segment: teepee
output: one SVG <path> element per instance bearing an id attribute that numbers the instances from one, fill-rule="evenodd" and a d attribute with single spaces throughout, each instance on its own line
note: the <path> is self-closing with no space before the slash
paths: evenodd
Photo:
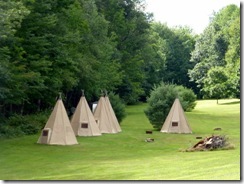
<path id="1" fill-rule="evenodd" d="M 82 93 L 82 95 L 75 111 L 71 120 L 71 125 L 74 131 L 75 135 L 80 136 L 100 136 L 101 134 L 101 133 L 96 122 L 92 113 L 89 107 L 86 99 L 84 95 L 84 93 Z"/>
<path id="2" fill-rule="evenodd" d="M 118 133 L 119 131 L 116 125 L 114 124 L 113 119 L 111 113 L 107 104 L 104 96 L 102 95 L 99 100 L 96 108 L 95 109 L 94 113 L 94 117 L 96 121 L 98 124 L 99 130 L 100 128 L 101 133 Z"/>
<path id="3" fill-rule="evenodd" d="M 166 119 L 164 123 L 160 132 L 173 133 L 192 133 L 191 129 L 189 125 L 185 116 L 185 114 L 180 102 L 178 98 L 177 97 L 174 102 Z"/>
<path id="4" fill-rule="evenodd" d="M 43 130 L 42 131 L 37 143 L 43 144 L 58 145 L 71 145 L 78 144 L 78 143 L 73 130 L 70 123 L 68 116 L 62 101 L 61 97 L 59 97 L 51 114 Z"/>
<path id="5" fill-rule="evenodd" d="M 106 91 L 105 99 L 109 112 L 110 113 L 112 118 L 112 122 L 115 126 L 118 132 L 121 132 L 122 131 L 116 116 L 113 109 L 108 96 Z"/>

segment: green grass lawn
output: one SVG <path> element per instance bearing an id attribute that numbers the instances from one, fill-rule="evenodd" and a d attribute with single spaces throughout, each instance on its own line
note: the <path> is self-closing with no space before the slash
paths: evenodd
<path id="1" fill-rule="evenodd" d="M 0 179 L 3 180 L 240 180 L 240 104 L 239 100 L 234 99 L 230 100 L 220 100 L 218 106 L 215 100 L 207 100 L 197 101 L 197 107 L 191 112 L 187 112 L 186 115 L 193 132 L 192 134 L 165 134 L 154 130 L 152 135 L 144 133 L 147 130 L 153 130 L 151 125 L 143 112 L 147 104 L 143 104 L 127 107 L 127 116 L 121 124 L 122 132 L 117 134 L 106 134 L 96 137 L 78 137 L 79 145 L 69 146 L 53 146 L 36 144 L 39 135 L 28 136 L 12 139 L 0 140 L 1 151 L 0 154 Z M 212 134 L 217 135 L 226 135 L 231 143 L 235 146 L 235 149 L 227 150 L 192 152 L 184 152 L 180 151 L 191 147 L 199 141 L 195 136 L 211 136 Z M 154 138 L 155 142 L 149 143 L 144 141 L 147 138 Z M 222 131 L 213 131 L 217 127 L 221 127 Z"/>

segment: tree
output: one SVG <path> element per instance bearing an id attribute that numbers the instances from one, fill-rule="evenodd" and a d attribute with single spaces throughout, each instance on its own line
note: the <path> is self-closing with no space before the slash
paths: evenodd
<path id="1" fill-rule="evenodd" d="M 205 29 L 203 34 L 199 36 L 196 42 L 195 49 L 192 53 L 191 61 L 195 63 L 194 69 L 190 70 L 189 71 L 190 80 L 196 82 L 201 91 L 203 96 L 214 97 L 215 99 L 217 94 L 213 95 L 213 89 L 224 89 L 224 86 L 217 81 L 225 80 L 229 81 L 224 82 L 225 86 L 225 90 L 222 90 L 223 94 L 220 96 L 230 97 L 239 96 L 239 90 L 240 82 L 239 84 L 240 74 L 239 76 L 240 65 L 238 64 L 240 59 L 239 44 L 240 39 L 239 28 L 240 26 L 238 20 L 240 15 L 239 8 L 235 5 L 230 5 L 217 12 L 219 13 L 214 14 L 209 26 Z M 214 87 L 213 81 L 216 81 L 216 86 Z M 216 75 L 218 72 L 220 75 L 218 78 Z M 214 77 L 214 79 L 210 79 L 210 75 Z M 225 79 L 224 75 L 229 78 Z M 223 69 L 225 71 L 223 74 Z"/>
<path id="2" fill-rule="evenodd" d="M 143 88 L 145 92 L 145 94 L 141 95 L 141 100 L 147 101 L 146 100 L 147 97 L 150 96 L 150 92 L 153 88 L 156 85 L 160 84 L 161 81 L 162 83 L 163 77 L 167 74 L 165 73 L 166 67 L 166 57 L 167 49 L 166 42 L 159 34 L 155 29 L 156 29 L 159 24 L 155 23 L 151 23 L 151 26 L 148 35 L 148 40 L 145 47 L 143 49 L 143 55 L 144 61 L 143 70 L 145 74 L 145 78 L 143 84 Z"/>
<path id="3" fill-rule="evenodd" d="M 13 38 L 16 32 L 21 26 L 22 21 L 30 12 L 24 5 L 21 1 L 17 2 L 18 1 L 5 0 L 7 1 L 1 1 L 0 4 L 0 13 L 1 17 L 0 24 L 1 30 L 0 28 L 0 33 L 1 45 L 4 41 L 6 43 L 7 40 Z"/>
<path id="4" fill-rule="evenodd" d="M 203 34 L 197 38 L 196 42 L 195 49 L 192 53 L 191 60 L 195 65 L 193 69 L 189 70 L 189 75 L 191 80 L 196 82 L 198 87 L 201 89 L 203 88 L 204 79 L 206 76 L 209 69 L 214 66 L 224 66 L 223 55 L 219 56 L 217 50 L 218 46 L 217 37 L 215 33 L 215 29 L 213 25 L 210 25 L 209 27 L 205 29 Z"/>
<path id="5" fill-rule="evenodd" d="M 77 76 L 78 84 L 69 93 L 70 101 L 76 101 L 78 96 L 80 95 L 80 89 L 85 89 L 88 99 L 91 99 L 98 94 L 101 89 L 106 89 L 110 91 L 117 89 L 117 87 L 121 82 L 121 76 L 120 65 L 117 60 L 113 55 L 115 50 L 115 44 L 113 38 L 108 36 L 108 29 L 109 23 L 98 11 L 94 1 L 89 1 L 79 0 L 81 1 L 76 1 L 68 7 L 60 17 L 60 24 L 68 37 L 63 37 L 65 45 L 62 50 L 67 56 L 72 57 L 72 60 L 78 63 L 77 67 L 78 71 Z"/>
<path id="6" fill-rule="evenodd" d="M 193 68 L 194 64 L 190 62 L 191 53 L 194 48 L 195 41 L 195 37 L 192 32 L 188 27 L 183 27 L 169 28 L 166 24 L 156 23 L 151 23 L 151 27 L 149 32 L 148 41 L 148 45 L 144 52 L 144 59 L 145 63 L 144 69 L 146 78 L 144 84 L 144 90 L 146 91 L 146 95 L 149 96 L 149 94 L 155 84 L 158 85 L 163 81 L 185 86 L 194 89 L 196 92 L 196 85 L 189 81 L 189 77 L 187 74 L 188 70 Z"/>
<path id="7" fill-rule="evenodd" d="M 61 91 L 65 94 L 64 100 L 68 108 L 74 105 L 74 101 L 79 99 L 79 95 L 80 89 L 84 89 L 90 94 L 89 98 L 96 94 L 98 90 L 103 89 L 114 90 L 121 82 L 121 77 L 120 66 L 112 56 L 115 48 L 113 41 L 108 35 L 108 22 L 98 13 L 94 1 L 77 0 L 71 1 L 48 1 L 43 2 L 41 1 L 25 2 L 31 11 L 29 15 L 25 17 L 22 23 L 21 28 L 17 30 L 16 36 L 22 49 L 17 51 L 19 57 L 18 59 L 19 63 L 24 64 L 23 68 L 26 69 L 23 73 L 30 72 L 32 81 L 26 83 L 24 93 L 26 96 L 26 100 L 29 104 L 26 108 L 26 112 L 31 112 L 32 110 L 43 109 L 50 107 L 55 99 L 57 93 Z"/>
<path id="8" fill-rule="evenodd" d="M 240 11 L 238 8 L 235 12 L 237 16 L 233 16 L 233 20 L 230 26 L 228 27 L 227 32 L 229 43 L 227 51 L 225 54 L 225 59 L 227 63 L 226 68 L 227 68 L 228 78 L 228 83 L 230 84 L 231 90 L 231 96 L 236 97 L 240 97 L 240 42 L 241 44 L 240 37 Z"/>
<path id="9" fill-rule="evenodd" d="M 125 106 L 124 102 L 120 99 L 119 95 L 114 94 L 116 93 L 111 92 L 110 94 L 109 92 L 109 96 L 108 94 L 111 104 L 111 105 L 113 109 L 117 119 L 120 124 L 121 124 L 122 120 L 126 117 Z"/>
<path id="10" fill-rule="evenodd" d="M 195 38 L 192 33 L 191 29 L 187 27 L 177 27 L 171 30 L 172 34 L 170 38 L 165 37 L 163 38 L 167 39 L 169 49 L 168 55 L 166 55 L 166 75 L 164 81 L 167 81 L 172 82 L 178 85 L 182 85 L 190 88 L 191 87 L 195 88 L 194 84 L 190 83 L 189 81 L 189 77 L 187 74 L 188 70 L 192 69 L 194 65 L 190 62 L 191 54 L 191 53 L 194 49 L 195 42 Z"/>
<path id="11" fill-rule="evenodd" d="M 20 56 L 14 51 L 18 51 L 22 52 L 24 50 L 17 44 L 18 40 L 15 36 L 16 32 L 21 26 L 23 19 L 31 12 L 27 9 L 22 2 L 18 2 L 12 1 L 6 0 L 8 1 L 0 1 L 0 14 L 1 18 L 0 23 L 0 61 L 1 59 L 0 66 L 0 101 L 1 111 L 4 115 L 8 114 L 12 112 L 12 105 L 16 103 L 17 104 L 21 104 L 26 98 L 25 92 L 26 84 L 28 80 L 32 80 L 33 75 L 26 70 L 24 64 L 18 65 L 18 60 L 12 57 L 13 53 L 16 58 Z"/>
<path id="12" fill-rule="evenodd" d="M 227 84 L 228 77 L 226 73 L 226 70 L 222 67 L 215 67 L 208 70 L 207 76 L 204 80 L 204 87 L 203 89 L 206 95 L 206 96 L 210 97 L 215 98 L 217 99 L 217 105 L 218 103 L 218 99 L 222 98 L 227 96 L 225 95 L 229 94 L 225 91 L 227 91 L 227 86 L 229 86 L 225 84 Z"/>
<path id="13" fill-rule="evenodd" d="M 122 83 L 118 86 L 116 91 L 123 100 L 128 104 L 132 104 L 137 102 L 139 98 L 144 92 L 142 88 L 142 84 L 144 80 L 145 76 L 143 70 L 144 60 L 142 51 L 146 44 L 147 40 L 149 26 L 149 22 L 148 15 L 141 11 L 141 8 L 143 8 L 143 2 L 136 0 L 128 0 L 124 1 L 120 0 L 114 0 L 104 1 L 96 0 L 99 12 L 102 12 L 105 18 L 109 23 L 108 33 L 110 37 L 113 37 L 116 44 L 116 49 L 114 52 L 113 56 L 118 62 L 121 67 L 122 74 Z"/>
<path id="14" fill-rule="evenodd" d="M 171 82 L 176 84 L 194 88 L 194 84 L 189 81 L 189 77 L 187 74 L 188 70 L 193 68 L 194 64 L 190 62 L 191 52 L 193 51 L 195 42 L 195 37 L 192 33 L 191 29 L 187 27 L 180 27 L 170 28 L 165 24 L 155 23 L 151 25 L 152 33 L 156 33 L 158 36 L 157 40 L 160 40 L 161 47 L 160 50 L 162 54 L 164 61 L 161 58 L 161 65 L 164 66 L 164 71 L 160 73 L 162 80 L 166 82 Z"/>
<path id="15" fill-rule="evenodd" d="M 41 1 L 27 1 L 26 5 L 31 12 L 23 21 L 21 28 L 17 31 L 16 36 L 19 40 L 19 43 L 23 49 L 22 53 L 18 52 L 21 57 L 18 58 L 19 62 L 24 64 L 26 69 L 36 75 L 35 80 L 28 83 L 26 91 L 28 106 L 26 106 L 26 113 L 50 107 L 54 103 L 56 95 L 61 91 L 70 90 L 73 86 L 77 84 L 77 79 L 75 78 L 78 64 L 68 55 L 64 52 L 63 47 L 65 44 L 63 39 L 66 35 L 61 26 L 59 16 L 61 11 L 69 6 L 68 2 L 64 7 L 64 1 L 48 1 L 43 2 Z"/>

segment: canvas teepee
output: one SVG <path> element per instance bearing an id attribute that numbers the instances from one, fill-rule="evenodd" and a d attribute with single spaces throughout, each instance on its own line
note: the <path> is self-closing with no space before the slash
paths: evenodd
<path id="1" fill-rule="evenodd" d="M 185 116 L 184 110 L 183 109 L 178 98 L 174 100 L 174 102 L 166 119 L 164 123 L 160 132 L 173 133 L 192 133 L 191 129 L 189 125 Z"/>
<path id="2" fill-rule="evenodd" d="M 119 131 L 114 123 L 112 119 L 113 119 L 111 113 L 107 104 L 104 96 L 102 95 L 99 100 L 96 108 L 94 112 L 94 117 L 96 121 L 98 124 L 99 130 L 100 128 L 101 133 L 118 133 Z"/>
<path id="3" fill-rule="evenodd" d="M 73 130 L 70 123 L 68 116 L 62 101 L 61 96 L 57 101 L 55 106 L 43 130 L 42 131 L 37 143 L 43 144 L 60 145 L 71 145 L 78 144 L 78 143 Z"/>
<path id="4" fill-rule="evenodd" d="M 101 134 L 101 133 L 96 122 L 92 113 L 89 107 L 86 99 L 83 93 L 78 104 L 76 109 L 74 113 L 71 121 L 71 125 L 74 131 L 75 135 L 80 136 L 100 136 Z"/>
<path id="5" fill-rule="evenodd" d="M 115 126 L 118 132 L 121 132 L 122 131 L 116 116 L 113 109 L 108 96 L 106 91 L 105 99 L 109 112 L 110 113 L 112 118 L 112 122 Z"/>

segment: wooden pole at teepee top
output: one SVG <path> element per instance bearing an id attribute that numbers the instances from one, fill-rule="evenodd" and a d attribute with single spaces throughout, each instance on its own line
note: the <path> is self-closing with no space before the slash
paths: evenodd
<path id="1" fill-rule="evenodd" d="M 101 96 L 104 96 L 104 92 L 105 91 L 101 90 Z"/>
<path id="2" fill-rule="evenodd" d="M 107 94 L 107 90 L 104 90 L 105 96 L 109 96 Z"/>
<path id="3" fill-rule="evenodd" d="M 59 92 L 59 99 L 62 99 L 62 92 Z"/>
<path id="4" fill-rule="evenodd" d="M 84 96 L 84 90 L 83 89 L 81 90 L 82 96 Z"/>

